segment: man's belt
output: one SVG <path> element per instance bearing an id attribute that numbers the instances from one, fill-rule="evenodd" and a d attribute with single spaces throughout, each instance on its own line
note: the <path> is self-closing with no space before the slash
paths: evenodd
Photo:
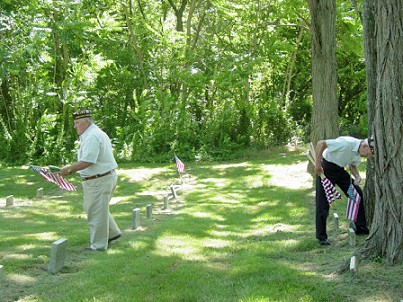
<path id="1" fill-rule="evenodd" d="M 107 175 L 112 174 L 112 172 L 115 170 L 111 170 L 107 172 L 102 174 L 97 174 L 92 176 L 86 177 L 82 177 L 82 180 L 85 181 L 94 179 L 102 177 Z"/>

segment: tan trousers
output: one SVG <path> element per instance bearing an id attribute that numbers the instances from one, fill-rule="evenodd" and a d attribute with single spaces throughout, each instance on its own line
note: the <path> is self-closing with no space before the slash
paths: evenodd
<path id="1" fill-rule="evenodd" d="M 109 203 L 111 199 L 117 183 L 117 176 L 115 172 L 113 173 L 102 177 L 82 182 L 84 194 L 84 209 L 87 215 L 87 220 L 90 231 L 90 241 L 92 249 L 103 250 L 108 249 L 108 238 L 112 238 L 122 233 L 109 211 Z"/>

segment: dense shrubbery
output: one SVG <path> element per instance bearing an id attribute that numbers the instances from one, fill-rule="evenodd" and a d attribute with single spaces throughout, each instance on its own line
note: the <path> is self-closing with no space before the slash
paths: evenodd
<path id="1" fill-rule="evenodd" d="M 0 161 L 15 164 L 31 162 L 60 163 L 72 161 L 77 138 L 70 115 L 80 106 L 93 108 L 97 122 L 112 138 L 118 159 L 122 161 L 169 161 L 175 152 L 185 159 L 228 159 L 249 148 L 262 148 L 295 140 L 308 140 L 311 110 L 310 68 L 309 63 L 310 36 L 300 15 L 307 14 L 305 1 L 296 0 L 278 4 L 260 3 L 238 0 L 240 9 L 234 11 L 232 4 L 219 0 L 215 2 L 202 2 L 193 8 L 188 5 L 182 15 L 163 1 L 147 1 L 147 5 L 122 1 L 107 4 L 103 1 L 59 2 L 55 1 L 0 4 L 3 11 L 0 17 L 1 56 L 0 75 Z M 365 92 L 360 32 L 355 13 L 342 7 L 341 15 L 348 16 L 350 27 L 343 26 L 347 19 L 341 18 L 338 26 L 343 29 L 340 41 L 348 40 L 348 45 L 339 52 L 340 111 L 342 132 L 363 133 L 366 103 L 362 96 Z"/>

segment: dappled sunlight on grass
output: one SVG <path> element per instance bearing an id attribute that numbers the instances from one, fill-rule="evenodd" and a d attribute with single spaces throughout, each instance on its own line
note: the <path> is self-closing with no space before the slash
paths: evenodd
<path id="1" fill-rule="evenodd" d="M 285 240 L 282 240 L 278 241 L 278 244 L 282 246 L 287 249 L 293 249 L 298 245 L 299 241 L 294 239 L 289 239 Z"/>
<path id="2" fill-rule="evenodd" d="M 347 235 L 329 231 L 331 239 L 341 241 L 328 248 L 318 246 L 314 231 L 314 193 L 311 176 L 306 171 L 305 155 L 294 153 L 275 154 L 268 151 L 263 158 L 227 163 L 189 163 L 177 191 L 179 198 L 169 198 L 168 207 L 163 207 L 163 194 L 170 194 L 169 185 L 180 182 L 172 166 L 161 167 L 156 164 L 138 167 L 131 164 L 120 164 L 118 187 L 112 200 L 110 209 L 123 233 L 122 238 L 113 242 L 105 252 L 88 252 L 81 249 L 89 243 L 88 229 L 82 204 L 82 189 L 72 194 L 54 190 L 42 200 L 30 199 L 23 196 L 33 196 L 40 179 L 30 173 L 16 169 L 7 172 L 8 188 L 12 187 L 13 173 L 24 178 L 29 183 L 39 180 L 30 189 L 22 183 L 11 189 L 28 191 L 16 197 L 16 206 L 0 208 L 1 232 L 0 257 L 5 285 L 0 284 L 0 292 L 8 294 L 8 301 L 209 301 L 213 302 L 266 301 L 352 301 L 369 302 L 370 297 L 380 298 L 382 294 L 368 294 L 364 300 L 355 299 L 368 290 L 367 283 L 371 281 L 375 292 L 388 281 L 388 291 L 396 291 L 398 281 L 391 285 L 391 277 L 379 275 L 380 268 L 373 272 L 360 268 L 360 274 L 353 275 L 336 273 L 338 266 L 353 253 L 354 249 L 348 246 Z M 49 262 L 51 242 L 61 238 L 69 238 L 65 267 L 56 275 L 46 274 L 46 266 Z M 135 207 L 141 208 L 141 227 L 131 229 L 132 211 Z M 146 218 L 145 207 L 152 204 L 153 211 L 151 219 Z M 332 210 L 345 209 L 345 203 L 339 203 Z M 386 295 L 385 301 L 393 301 Z M 344 293 L 351 288 L 351 294 Z"/>
<path id="3" fill-rule="evenodd" d="M 208 259 L 206 257 L 202 252 L 199 247 L 199 243 L 197 239 L 191 237 L 186 235 L 184 236 L 177 236 L 166 234 L 157 239 L 155 244 L 156 248 L 155 253 L 162 256 L 169 256 L 174 255 L 182 258 L 183 259 L 197 261 L 204 261 Z"/>
<path id="4" fill-rule="evenodd" d="M 202 245 L 205 247 L 217 249 L 226 247 L 230 246 L 235 243 L 232 241 L 220 239 L 208 239 L 203 241 Z"/>
<path id="5" fill-rule="evenodd" d="M 125 176 L 129 177 L 130 181 L 141 181 L 152 178 L 153 176 L 169 171 L 169 169 L 167 168 L 133 168 L 129 169 L 119 168 L 117 171 L 118 176 L 124 175 Z"/>
<path id="6" fill-rule="evenodd" d="M 276 177 L 272 178 L 268 181 L 268 185 L 274 186 L 285 187 L 289 189 L 301 189 L 311 187 L 313 182 L 311 174 L 305 173 L 300 173 L 306 170 L 307 166 L 307 162 L 299 162 L 299 163 L 287 165 L 286 169 L 283 165 L 261 165 L 260 168 L 264 171 L 272 175 L 276 175 Z"/>
<path id="7" fill-rule="evenodd" d="M 202 218 L 207 218 L 214 219 L 216 221 L 224 221 L 224 218 L 216 213 L 206 212 L 202 212 L 196 211 L 198 212 L 190 213 L 191 216 Z"/>
<path id="8" fill-rule="evenodd" d="M 232 204 L 236 205 L 241 203 L 240 202 L 239 199 L 235 198 L 234 198 L 232 194 L 229 194 L 225 196 L 221 195 L 213 197 L 210 198 L 210 201 L 215 202 L 226 204 Z"/>
<path id="9" fill-rule="evenodd" d="M 213 230 L 209 232 L 206 233 L 214 236 L 215 236 L 219 238 L 227 238 L 232 240 L 236 240 L 239 237 L 241 237 L 241 235 L 239 232 L 233 231 L 217 230 Z"/>
<path id="10" fill-rule="evenodd" d="M 118 197 L 113 197 L 110 202 L 110 205 L 116 204 L 122 202 L 126 202 L 133 198 L 132 196 L 120 196 Z"/>
<path id="11" fill-rule="evenodd" d="M 33 258 L 32 254 L 13 253 L 12 253 L 10 253 L 3 257 L 6 260 L 12 260 L 16 261 L 21 260 L 32 260 Z M 24 250 L 29 249 L 25 246 L 19 246 L 21 247 L 16 247 L 17 250 Z M 32 245 L 31 248 L 33 248 Z"/>
<path id="12" fill-rule="evenodd" d="M 250 230 L 248 230 L 241 235 L 244 238 L 252 236 L 264 236 L 268 234 L 280 232 L 289 232 L 293 231 L 296 227 L 291 225 L 279 224 L 272 225 L 268 224 L 270 225 L 258 226 L 255 228 L 252 226 Z"/>
<path id="13" fill-rule="evenodd" d="M 40 233 L 32 234 L 31 237 L 36 240 L 54 240 L 58 239 L 58 235 L 54 232 L 42 232 L 44 233 Z"/>
<path id="14" fill-rule="evenodd" d="M 19 274 L 11 274 L 7 276 L 8 279 L 14 283 L 15 283 L 21 286 L 32 285 L 37 281 L 36 278 L 27 275 Z"/>
<path id="15" fill-rule="evenodd" d="M 216 170 L 225 170 L 229 168 L 244 168 L 251 167 L 251 164 L 244 162 L 240 163 L 236 163 L 222 164 L 214 165 L 212 168 Z"/>
<path id="16" fill-rule="evenodd" d="M 205 186 L 226 187 L 224 186 L 228 185 L 228 180 L 224 178 L 207 178 L 199 181 L 199 185 L 204 184 L 205 184 Z"/>
<path id="17" fill-rule="evenodd" d="M 131 241 L 130 243 L 129 241 L 129 246 L 134 250 L 138 250 L 146 248 L 149 246 L 146 242 L 140 241 Z"/>

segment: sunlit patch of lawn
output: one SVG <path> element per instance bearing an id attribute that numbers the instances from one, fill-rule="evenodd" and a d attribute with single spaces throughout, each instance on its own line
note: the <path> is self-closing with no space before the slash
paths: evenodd
<path id="1" fill-rule="evenodd" d="M 385 268 L 380 263 L 364 262 L 359 274 L 339 274 L 338 269 L 347 262 L 354 251 L 348 244 L 346 233 L 347 222 L 341 218 L 341 230 L 336 232 L 329 222 L 329 235 L 334 244 L 328 248 L 319 247 L 314 235 L 314 194 L 312 178 L 306 171 L 307 162 L 303 152 L 282 150 L 278 152 L 256 153 L 238 161 L 211 163 L 186 163 L 187 172 L 183 177 L 178 200 L 170 199 L 168 209 L 163 209 L 162 197 L 170 193 L 169 185 L 180 184 L 174 164 L 138 166 L 127 164 L 120 165 L 118 186 L 110 207 L 112 213 L 123 230 L 123 236 L 105 252 L 83 252 L 82 247 L 88 244 L 88 229 L 82 207 L 82 190 L 72 193 L 60 192 L 27 169 L 11 168 L 0 173 L 6 180 L 7 194 L 13 191 L 18 201 L 14 207 L 0 206 L 0 265 L 4 266 L 0 292 L 6 301 L 215 301 L 361 301 L 398 301 L 401 275 L 397 269 L 389 268 L 390 275 L 383 272 Z M 60 273 L 52 275 L 46 273 L 51 242 L 63 237 L 68 238 L 68 249 L 65 265 Z M 131 214 L 134 207 L 141 207 L 141 228 L 131 229 Z M 45 187 L 46 197 L 40 201 L 34 198 L 36 189 L 39 185 Z M 330 209 L 338 212 L 340 217 L 344 216 L 345 203 L 339 202 Z M 148 203 L 153 205 L 153 218 L 145 218 L 145 207 Z M 76 176 L 73 180 L 78 185 L 80 181 Z M 358 238 L 361 244 L 366 238 Z"/>

